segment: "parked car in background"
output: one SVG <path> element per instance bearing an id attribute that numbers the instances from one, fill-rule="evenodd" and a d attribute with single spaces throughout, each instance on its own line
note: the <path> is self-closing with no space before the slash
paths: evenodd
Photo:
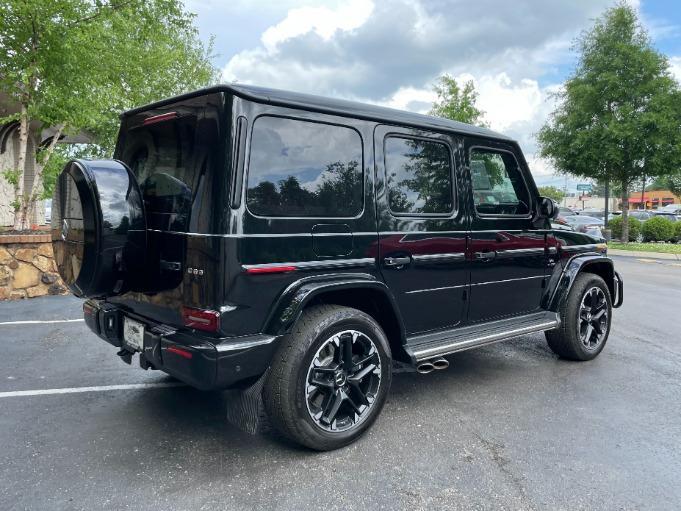
<path id="1" fill-rule="evenodd" d="M 658 209 L 657 212 L 662 213 L 666 213 L 673 214 L 680 218 L 681 214 L 681 204 L 670 204 L 668 205 Z"/>
<path id="2" fill-rule="evenodd" d="M 603 220 L 595 217 L 583 215 L 576 215 L 565 218 L 567 224 L 571 226 L 575 231 L 585 233 L 600 238 L 604 238 L 602 231 L 604 224 Z"/>
<path id="3" fill-rule="evenodd" d="M 579 215 L 583 215 L 588 216 L 599 218 L 603 218 L 605 217 L 605 213 L 604 209 L 594 208 L 586 208 L 579 212 Z"/>
<path id="4" fill-rule="evenodd" d="M 653 217 L 654 216 L 652 212 L 644 210 L 632 210 L 627 214 L 631 217 L 635 218 L 640 221 L 645 221 Z"/>
<path id="5" fill-rule="evenodd" d="M 653 216 L 658 217 L 662 217 L 674 222 L 675 222 L 680 219 L 678 218 L 680 217 L 675 214 L 676 213 L 657 210 L 652 212 Z"/>

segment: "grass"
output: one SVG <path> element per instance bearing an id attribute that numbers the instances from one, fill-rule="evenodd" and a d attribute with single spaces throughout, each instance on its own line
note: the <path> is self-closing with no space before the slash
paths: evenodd
<path id="1" fill-rule="evenodd" d="M 619 242 L 612 241 L 608 243 L 608 248 L 620 250 L 652 252 L 677 254 L 681 254 L 681 244 L 667 243 L 639 243 L 631 242 L 626 244 Z"/>

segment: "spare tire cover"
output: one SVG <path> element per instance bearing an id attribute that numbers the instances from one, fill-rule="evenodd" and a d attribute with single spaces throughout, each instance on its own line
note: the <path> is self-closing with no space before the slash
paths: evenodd
<path id="1" fill-rule="evenodd" d="M 116 295 L 131 289 L 142 276 L 146 249 L 146 225 L 142 197 L 135 177 L 124 163 L 114 160 L 89 161 L 85 160 L 71 160 L 64 168 L 57 180 L 53 200 L 51 226 L 51 235 L 55 260 L 60 274 L 65 283 L 77 297 L 103 297 Z"/>

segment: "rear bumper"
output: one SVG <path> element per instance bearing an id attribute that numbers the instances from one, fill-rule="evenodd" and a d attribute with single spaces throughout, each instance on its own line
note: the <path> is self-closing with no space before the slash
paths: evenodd
<path id="1" fill-rule="evenodd" d="M 241 381 L 259 377 L 267 370 L 278 344 L 279 337 L 261 334 L 229 338 L 212 338 L 201 335 L 192 330 L 182 331 L 123 310 L 110 303 L 88 300 L 83 305 L 85 321 L 89 328 L 101 338 L 122 350 L 127 350 L 122 338 L 122 328 L 124 315 L 145 325 L 143 348 L 140 357 L 140 365 L 145 368 L 150 366 L 163 371 L 190 385 L 203 390 L 218 390 L 233 387 Z"/>

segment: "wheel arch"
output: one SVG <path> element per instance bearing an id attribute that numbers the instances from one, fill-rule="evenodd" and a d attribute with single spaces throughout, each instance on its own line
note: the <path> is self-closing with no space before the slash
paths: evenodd
<path id="1" fill-rule="evenodd" d="M 562 304 L 569 294 L 578 275 L 584 273 L 591 273 L 600 276 L 605 281 L 613 301 L 618 305 L 621 304 L 621 279 L 614 269 L 613 261 L 607 256 L 592 254 L 583 254 L 572 257 L 565 265 L 562 271 L 557 279 L 551 279 L 554 285 L 549 285 L 546 296 L 548 310 L 558 312 Z"/>
<path id="2" fill-rule="evenodd" d="M 406 335 L 402 319 L 394 297 L 387 286 L 369 274 L 350 274 L 352 275 L 330 277 L 326 276 L 303 278 L 289 286 L 279 298 L 266 322 L 264 332 L 274 335 L 282 335 L 288 333 L 306 308 L 320 304 L 330 304 L 346 306 L 360 310 L 371 316 L 383 329 L 389 342 L 393 358 L 406 361 L 410 360 L 404 350 Z"/>

